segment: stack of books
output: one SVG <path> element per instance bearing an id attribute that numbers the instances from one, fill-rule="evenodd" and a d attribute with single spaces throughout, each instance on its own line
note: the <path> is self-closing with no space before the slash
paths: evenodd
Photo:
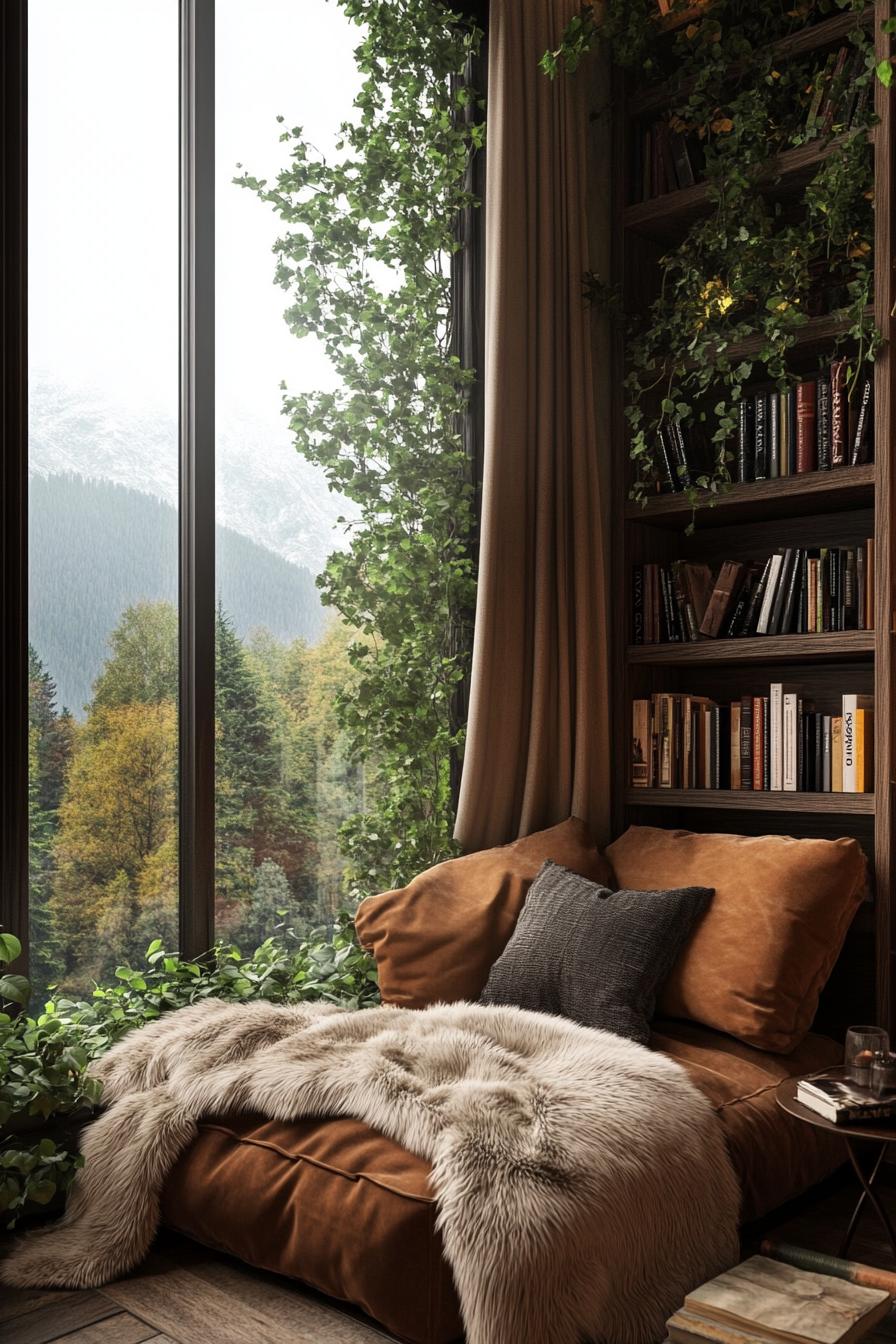
<path id="1" fill-rule="evenodd" d="M 896 1095 L 891 1094 L 881 1098 L 849 1081 L 841 1069 L 828 1074 L 800 1080 L 797 1086 L 797 1100 L 809 1109 L 835 1124 L 850 1124 L 896 1117 Z"/>
<path id="2" fill-rule="evenodd" d="M 731 475 L 735 483 L 753 482 L 862 465 L 873 460 L 873 382 L 870 372 L 858 378 L 852 397 L 848 395 L 848 362 L 845 357 L 832 360 L 827 371 L 816 377 L 804 379 L 784 391 L 772 386 L 756 389 L 738 402 L 738 427 L 732 449 Z M 698 423 L 684 422 L 677 414 L 664 416 L 656 429 L 655 468 L 659 492 L 681 492 L 693 486 L 700 475 L 708 470 L 713 451 Z"/>
<path id="3" fill-rule="evenodd" d="M 704 696 L 662 692 L 632 702 L 631 783 L 633 787 L 683 789 L 725 789 L 758 791 L 864 793 L 873 791 L 873 697 L 845 693 L 840 715 L 819 714 L 799 690 L 783 683 L 772 683 L 768 695 L 746 695 L 723 706 Z"/>
<path id="4" fill-rule="evenodd" d="M 869 1334 L 891 1309 L 892 1299 L 887 1290 L 864 1286 L 836 1277 L 804 1270 L 763 1256 L 753 1256 L 690 1293 L 682 1306 L 667 1322 L 668 1338 L 675 1344 L 692 1344 L 696 1341 L 710 1341 L 714 1344 L 854 1344 Z"/>
<path id="5" fill-rule="evenodd" d="M 715 573 L 705 564 L 683 561 L 635 566 L 632 585 L 632 639 L 635 644 L 694 642 L 703 639 L 866 630 L 874 628 L 874 541 L 870 539 L 854 547 L 780 548 L 762 562 L 725 561 Z"/>

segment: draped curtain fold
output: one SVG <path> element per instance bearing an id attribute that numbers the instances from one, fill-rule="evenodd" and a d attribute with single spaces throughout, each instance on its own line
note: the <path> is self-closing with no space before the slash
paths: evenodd
<path id="1" fill-rule="evenodd" d="M 550 81 L 537 65 L 542 52 L 556 45 L 579 0 L 490 0 L 488 140 L 486 179 L 485 447 L 480 562 L 468 732 L 455 835 L 467 851 L 499 844 L 576 814 L 588 820 L 600 840 L 606 838 L 609 824 L 609 756 L 607 624 L 598 450 L 589 315 L 583 299 L 582 278 L 588 264 L 586 185 L 589 81 L 585 70 Z"/>

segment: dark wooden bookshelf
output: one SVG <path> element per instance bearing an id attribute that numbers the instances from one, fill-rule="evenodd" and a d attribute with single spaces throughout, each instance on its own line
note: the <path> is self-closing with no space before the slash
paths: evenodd
<path id="1" fill-rule="evenodd" d="M 714 207 L 706 182 L 697 182 L 693 186 L 656 196 L 626 207 L 624 214 L 624 227 L 659 241 L 669 241 L 686 228 L 698 217 Z M 830 137 L 812 141 L 771 157 L 756 178 L 757 189 L 768 190 L 774 187 L 782 194 L 798 189 L 839 146 L 839 137 Z"/>
<path id="2" fill-rule="evenodd" d="M 894 1029 L 894 921 L 891 896 L 896 805 L 896 754 L 893 698 L 894 626 L 894 512 L 896 500 L 891 439 L 896 418 L 896 380 L 890 346 L 896 297 L 893 95 L 878 82 L 875 89 L 876 124 L 871 135 L 875 166 L 875 285 L 873 315 L 885 341 L 876 362 L 874 387 L 875 463 L 732 486 L 715 496 L 701 495 L 695 516 L 688 497 L 675 493 L 652 496 L 643 504 L 630 500 L 631 473 L 624 399 L 625 349 L 621 323 L 613 334 L 610 384 L 613 479 L 610 505 L 612 570 L 611 720 L 630 726 L 632 700 L 663 691 L 706 695 L 723 705 L 743 694 L 761 694 L 773 680 L 794 683 L 827 714 L 847 690 L 875 695 L 875 792 L 859 794 L 690 789 L 633 788 L 630 783 L 630 732 L 614 732 L 611 750 L 613 831 L 617 835 L 630 824 L 833 838 L 852 835 L 863 846 L 869 862 L 869 904 L 848 939 L 831 992 L 843 996 L 824 1021 L 844 1020 L 832 1014 L 850 1012 L 848 996 L 860 981 L 874 984 L 877 1019 Z M 717 565 L 721 558 L 758 558 L 783 545 L 855 545 L 873 536 L 875 545 L 874 630 L 650 645 L 631 644 L 631 576 L 633 566 L 682 558 Z M 703 184 L 630 206 L 628 152 L 633 124 L 662 111 L 677 92 L 670 84 L 626 89 L 624 74 L 616 72 L 613 99 L 613 228 L 610 273 L 624 278 L 624 308 L 640 312 L 651 301 L 658 257 L 711 205 Z M 892 55 L 892 38 L 880 27 L 890 16 L 891 0 L 876 0 L 861 13 L 839 13 L 774 45 L 776 60 L 783 61 L 839 44 L 857 22 L 873 29 L 878 62 Z M 770 197 L 784 201 L 796 186 L 801 188 L 838 144 L 831 140 L 810 143 L 771 159 L 756 186 Z M 849 329 L 837 314 L 809 319 L 797 332 L 792 353 L 794 371 L 805 371 Z M 746 340 L 733 356 L 749 359 L 759 352 L 759 341 Z"/>
<path id="3" fill-rule="evenodd" d="M 666 643 L 631 645 L 626 652 L 629 664 L 649 664 L 659 666 L 682 666 L 811 661 L 817 659 L 844 661 L 873 658 L 876 642 L 875 631 L 848 631 L 742 638 L 717 638 L 685 643 Z"/>
<path id="4" fill-rule="evenodd" d="M 848 11 L 837 14 L 826 20 L 807 26 L 771 45 L 768 49 L 778 61 L 797 59 L 840 42 L 858 26 L 869 26 L 873 18 L 874 6 L 869 4 L 862 12 Z M 664 82 L 635 91 L 626 101 L 626 114 L 633 119 L 660 113 L 672 103 L 676 97 L 689 92 L 689 86 Z M 737 67 L 732 67 L 732 75 L 738 74 Z M 683 21 L 689 21 L 693 14 Z"/>
<path id="5" fill-rule="evenodd" d="M 821 813 L 841 815 L 873 815 L 875 808 L 874 794 L 858 793 L 832 793 L 691 789 L 661 789 L 629 788 L 625 794 L 627 806 L 635 807 L 710 809 L 745 811 L 788 811 L 796 813 Z"/>
<path id="6" fill-rule="evenodd" d="M 793 516 L 821 511 L 842 511 L 873 506 L 876 480 L 875 467 L 872 463 L 833 471 L 818 471 L 776 479 L 733 485 L 720 493 L 699 492 L 695 524 L 700 529 L 770 518 Z M 644 504 L 626 498 L 624 508 L 626 520 L 676 528 L 685 527 L 692 517 L 692 506 L 684 494 L 673 493 L 652 496 Z"/>

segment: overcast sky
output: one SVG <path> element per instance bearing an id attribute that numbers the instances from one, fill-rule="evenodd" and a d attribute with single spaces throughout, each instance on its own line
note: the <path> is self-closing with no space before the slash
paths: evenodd
<path id="1" fill-rule="evenodd" d="M 177 0 L 30 0 L 30 294 L 31 358 L 34 369 L 75 387 L 96 386 L 126 406 L 177 414 Z M 351 54 L 360 34 L 331 0 L 217 0 L 217 219 L 219 416 L 278 422 L 281 378 L 294 390 L 330 384 L 329 367 L 311 340 L 296 341 L 281 319 L 289 296 L 272 285 L 273 261 L 270 248 L 279 226 L 270 210 L 248 192 L 230 184 L 238 161 L 257 176 L 271 177 L 286 160 L 287 147 L 278 143 L 277 113 L 301 126 L 324 153 L 331 148 L 359 82 Z"/>

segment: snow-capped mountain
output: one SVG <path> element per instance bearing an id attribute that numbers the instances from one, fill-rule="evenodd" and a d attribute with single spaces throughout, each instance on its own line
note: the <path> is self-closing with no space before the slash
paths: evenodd
<path id="1" fill-rule="evenodd" d="M 343 544 L 344 532 L 336 520 L 350 509 L 342 498 L 329 490 L 320 470 L 303 460 L 294 449 L 285 423 L 268 426 L 248 420 L 230 419 L 217 427 L 216 521 L 316 574 L 320 571 L 328 554 Z M 178 494 L 177 433 L 174 417 L 136 413 L 104 399 L 92 390 L 73 389 L 37 375 L 32 378 L 29 462 L 31 471 L 44 476 L 68 473 L 111 482 L 141 491 L 176 506 Z"/>

